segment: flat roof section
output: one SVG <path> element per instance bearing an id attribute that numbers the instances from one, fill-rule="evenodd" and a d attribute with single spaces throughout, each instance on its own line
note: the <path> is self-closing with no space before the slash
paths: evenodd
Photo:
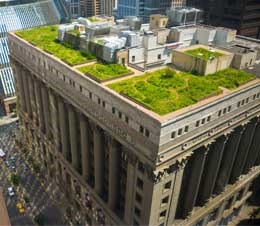
<path id="1" fill-rule="evenodd" d="M 212 58 L 217 58 L 226 55 L 230 55 L 230 53 L 225 51 L 214 48 L 204 45 L 193 45 L 186 48 L 178 49 L 174 51 L 177 51 L 182 52 L 197 58 L 208 61 L 209 60 Z"/>
<path id="2" fill-rule="evenodd" d="M 98 86 L 111 92 L 112 95 L 120 97 L 125 102 L 133 106 L 143 112 L 162 122 L 167 121 L 181 114 L 183 114 L 198 108 L 222 98 L 238 90 L 243 89 L 259 82 L 259 79 L 255 79 L 255 75 L 229 68 L 207 76 L 200 76 L 189 73 L 180 72 L 170 67 L 165 67 L 161 70 L 156 70 L 152 72 L 143 74 L 137 73 L 133 75 L 118 78 L 114 77 L 106 84 L 103 80 Z M 37 31 L 36 33 L 38 45 L 34 44 L 39 49 L 43 51 L 53 59 L 60 60 L 59 56 L 52 54 L 41 46 L 42 43 L 38 40 L 39 36 Z M 78 71 L 80 67 L 89 65 L 91 63 L 82 63 L 76 66 L 67 64 L 66 66 L 71 68 L 75 72 L 85 77 L 89 77 Z M 18 35 L 21 39 L 28 42 L 28 38 L 34 40 L 31 30 L 27 30 L 22 36 L 19 31 Z M 175 50 L 183 52 L 190 49 L 201 47 L 210 48 L 210 47 L 202 45 L 196 45 L 187 48 Z M 218 52 L 225 54 L 233 54 L 218 49 Z M 79 52 L 81 51 L 73 49 L 73 51 Z M 52 43 L 56 40 L 51 39 Z M 95 81 L 92 77 L 90 80 Z M 33 43 L 29 39 L 29 43 Z M 170 70 L 170 74 L 168 77 L 168 73 Z M 53 33 L 55 30 L 51 29 Z"/>
<path id="3" fill-rule="evenodd" d="M 241 85 L 253 80 L 255 76 L 245 72 L 230 68 L 207 76 L 200 76 L 189 73 L 181 72 L 177 72 L 169 67 L 164 69 L 158 70 L 150 73 L 146 73 L 142 76 L 133 77 L 133 78 L 109 84 L 108 87 L 116 91 L 122 95 L 160 115 L 164 115 L 194 104 L 209 97 L 216 96 L 222 93 L 224 88 L 232 91 Z"/>
<path id="4" fill-rule="evenodd" d="M 3 195 L 2 189 L 0 186 L 0 225 L 8 226 L 12 226 L 11 225 L 8 214 L 5 202 Z"/>
<path id="5" fill-rule="evenodd" d="M 83 64 L 95 60 L 95 58 L 93 55 L 86 51 L 73 48 L 73 46 L 67 43 L 60 43 L 57 39 L 58 31 L 58 27 L 56 26 L 46 26 L 44 27 L 39 27 L 27 30 L 20 31 L 16 32 L 17 35 L 23 39 L 27 41 L 33 45 L 36 46 L 46 52 L 53 55 L 72 67 L 73 66 Z"/>

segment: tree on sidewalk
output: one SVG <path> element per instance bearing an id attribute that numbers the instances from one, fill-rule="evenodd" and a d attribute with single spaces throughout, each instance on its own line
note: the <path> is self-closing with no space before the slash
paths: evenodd
<path id="1" fill-rule="evenodd" d="M 39 214 L 34 218 L 35 222 L 39 225 L 45 225 L 47 221 L 46 217 L 44 216 L 46 215 L 44 215 L 41 213 Z"/>
<path id="2" fill-rule="evenodd" d="M 16 186 L 18 186 L 20 184 L 20 180 L 21 180 L 20 176 L 16 174 L 12 174 L 10 179 L 12 184 Z"/>

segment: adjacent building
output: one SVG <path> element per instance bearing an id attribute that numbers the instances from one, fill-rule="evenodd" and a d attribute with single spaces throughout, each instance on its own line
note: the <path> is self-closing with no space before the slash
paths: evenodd
<path id="1" fill-rule="evenodd" d="M 79 0 L 79 5 L 78 3 L 79 10 L 79 14 L 74 16 L 76 17 L 74 18 L 80 17 L 78 16 L 87 17 L 97 16 L 101 15 L 102 6 L 101 3 L 102 0 Z M 106 1 L 106 4 L 107 4 L 113 1 Z M 105 2 L 102 2 L 103 5 Z M 105 10 L 105 8 L 102 9 Z M 108 11 L 108 8 L 106 8 L 107 9 Z M 107 5 L 105 6 L 107 7 Z"/>
<path id="2" fill-rule="evenodd" d="M 244 0 L 234 0 L 230 1 L 222 0 L 188 0 L 187 5 L 201 8 L 205 11 L 205 15 L 206 23 L 211 25 L 218 26 L 223 26 L 231 28 L 237 30 L 239 35 L 241 35 L 259 39 L 260 37 L 260 15 L 259 11 L 260 7 L 260 1 Z"/>
<path id="3" fill-rule="evenodd" d="M 172 7 L 178 7 L 185 6 L 186 2 L 186 0 L 159 0 L 161 1 L 153 0 L 135 0 L 131 1 L 125 0 L 118 0 L 118 7 L 117 16 L 118 18 L 122 18 L 126 16 L 137 16 L 141 18 L 146 22 L 149 21 L 149 18 L 151 14 L 161 14 L 165 15 L 166 14 L 166 10 L 171 8 Z"/>
<path id="4" fill-rule="evenodd" d="M 1 103 L 4 109 L 5 113 L 10 113 L 15 107 L 16 99 L 15 92 L 15 88 L 12 69 L 10 65 L 9 56 L 8 41 L 6 35 L 8 31 L 13 31 L 31 28 L 34 27 L 53 24 L 57 24 L 67 19 L 67 15 L 61 7 L 58 0 L 40 2 L 22 5 L 17 5 L 4 7 L 0 7 L 0 66 L 0 95 Z"/>
<path id="5" fill-rule="evenodd" d="M 22 142 L 22 147 L 26 147 L 40 163 L 47 179 L 52 181 L 69 198 L 67 212 L 71 216 L 79 216 L 83 223 L 98 225 L 184 225 L 188 226 L 203 225 L 226 225 L 239 213 L 253 193 L 259 192 L 260 158 L 260 80 L 232 69 L 232 73 L 218 71 L 216 79 L 222 76 L 223 81 L 217 88 L 206 82 L 208 75 L 195 77 L 183 72 L 172 74 L 171 69 L 156 71 L 154 77 L 140 73 L 131 74 L 131 78 L 121 77 L 120 92 L 112 88 L 119 80 L 111 78 L 108 83 L 95 80 L 91 77 L 78 71 L 79 65 L 70 66 L 63 61 L 31 44 L 14 33 L 9 33 L 10 54 L 16 81 Z M 150 64 L 147 69 L 155 70 L 160 62 L 170 58 L 169 66 L 174 67 L 171 63 L 173 51 L 180 43 L 172 43 L 168 46 L 160 31 L 170 32 L 161 28 L 144 32 L 139 31 L 141 39 L 130 31 L 120 31 L 120 27 L 114 27 L 113 31 L 119 31 L 109 39 L 105 34 L 111 30 L 101 26 L 92 27 L 88 23 L 83 30 L 82 24 L 73 24 L 74 33 L 80 36 L 82 31 L 81 49 L 86 48 L 86 34 L 92 35 L 90 47 L 103 56 L 109 56 L 108 49 L 119 48 L 116 53 L 120 60 L 128 63 L 128 67 L 134 71 L 133 63 Z M 184 100 L 185 106 L 162 114 L 150 108 L 154 98 L 163 98 L 168 104 L 169 99 L 165 87 L 177 100 Z M 209 56 L 205 59 L 216 63 L 215 58 L 222 57 L 230 64 L 233 53 L 222 51 L 211 47 L 199 46 L 203 48 L 208 48 L 206 53 L 197 51 L 198 45 L 193 54 L 200 57 Z M 214 91 L 192 103 L 188 102 L 202 92 L 207 93 L 209 88 Z M 210 28 L 204 40 L 212 39 Z M 130 42 L 134 48 L 120 48 Z M 157 107 L 159 111 L 165 104 L 163 100 Z M 248 79 L 241 81 L 235 72 Z M 188 96 L 184 96 L 188 89 L 194 91 Z M 136 89 L 141 95 L 131 95 Z M 183 84 L 180 74 L 186 78 Z M 159 96 L 153 95 L 159 88 Z M 95 37 L 94 32 L 104 37 Z M 166 52 L 158 53 L 161 47 Z M 188 85 L 180 91 L 177 89 Z M 197 78 L 204 84 L 198 83 Z M 177 104 L 171 101 L 170 105 Z M 125 94 L 126 89 L 129 95 Z"/>
<path id="6" fill-rule="evenodd" d="M 118 0 L 101 0 L 101 15 L 108 16 L 113 16 L 116 12 L 117 8 Z"/>

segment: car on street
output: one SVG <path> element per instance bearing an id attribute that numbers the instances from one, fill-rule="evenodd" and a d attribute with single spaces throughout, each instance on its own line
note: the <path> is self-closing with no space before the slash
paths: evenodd
<path id="1" fill-rule="evenodd" d="M 20 202 L 19 201 L 16 205 L 17 208 L 20 214 L 24 214 L 25 213 L 25 209 L 22 203 Z"/>
<path id="2" fill-rule="evenodd" d="M 14 197 L 15 195 L 13 187 L 8 187 L 8 193 L 9 197 Z"/>

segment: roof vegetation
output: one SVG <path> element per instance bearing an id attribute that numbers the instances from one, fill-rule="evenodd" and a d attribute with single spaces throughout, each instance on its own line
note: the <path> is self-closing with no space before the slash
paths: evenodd
<path id="1" fill-rule="evenodd" d="M 116 64 L 94 64 L 92 65 L 79 67 L 78 70 L 84 74 L 89 75 L 95 77 L 99 80 L 103 81 L 112 79 L 126 75 L 130 74 L 132 72 L 128 68 L 122 65 Z"/>
<path id="2" fill-rule="evenodd" d="M 100 19 L 94 16 L 86 18 L 91 22 L 98 22 L 102 19 Z"/>
<path id="3" fill-rule="evenodd" d="M 149 73 L 146 73 L 142 76 L 135 77 L 130 79 L 110 84 L 108 86 L 112 89 L 127 96 L 144 105 L 151 110 L 161 115 L 163 115 L 193 104 L 210 96 L 216 95 L 222 92 L 220 86 L 229 89 L 234 89 L 243 84 L 255 78 L 254 76 L 248 73 L 229 68 L 211 75 L 203 76 L 194 75 L 190 73 L 180 72 L 179 73 L 169 68 L 168 68 Z"/>
<path id="4" fill-rule="evenodd" d="M 225 55 L 221 53 L 214 50 L 208 50 L 204 48 L 195 48 L 197 49 L 193 49 L 185 51 L 185 53 L 186 53 L 195 57 L 199 58 L 203 60 L 208 60 L 212 57 L 215 58 Z"/>
<path id="5" fill-rule="evenodd" d="M 96 58 L 92 55 L 92 54 L 86 51 L 82 50 L 76 49 L 71 45 L 67 43 L 62 43 L 57 40 L 58 29 L 57 26 L 47 26 L 43 27 L 40 27 L 16 32 L 17 35 L 36 46 L 45 51 L 59 58 L 71 66 L 86 63 Z"/>

